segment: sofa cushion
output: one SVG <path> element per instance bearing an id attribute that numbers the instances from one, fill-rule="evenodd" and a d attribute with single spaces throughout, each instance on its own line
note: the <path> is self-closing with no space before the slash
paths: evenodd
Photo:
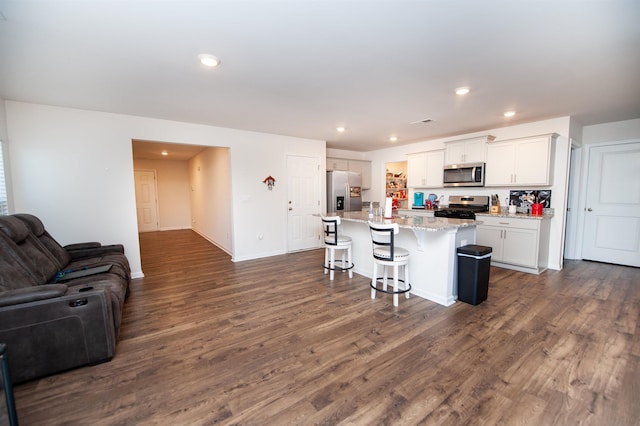
<path id="1" fill-rule="evenodd" d="M 14 258 L 13 253 L 13 248 L 16 244 L 8 238 L 4 233 L 0 232 L 0 292 L 24 288 L 32 287 L 40 284 L 18 259 Z"/>
<path id="2" fill-rule="evenodd" d="M 22 243 L 30 234 L 28 227 L 21 221 L 15 218 L 7 216 L 3 216 L 0 221 L 0 231 L 6 235 L 13 241 L 17 244 Z"/>
<path id="3" fill-rule="evenodd" d="M 30 230 L 33 235 L 37 238 L 53 257 L 57 263 L 57 267 L 61 270 L 71 261 L 71 257 L 67 251 L 47 232 L 41 220 L 34 215 L 23 213 L 11 215 L 21 220 Z"/>
<path id="4" fill-rule="evenodd" d="M 9 246 L 14 245 L 7 250 L 8 256 L 13 257 L 15 261 L 19 263 L 31 274 L 38 284 L 44 284 L 51 281 L 55 276 L 59 269 L 58 265 L 53 257 L 30 231 L 24 222 L 12 216 L 0 216 L 0 231 L 8 237 L 9 241 Z"/>

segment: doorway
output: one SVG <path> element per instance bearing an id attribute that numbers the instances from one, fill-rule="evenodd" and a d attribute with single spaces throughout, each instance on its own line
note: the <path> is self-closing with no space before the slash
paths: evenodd
<path id="1" fill-rule="evenodd" d="M 155 170 L 134 170 L 135 193 L 138 228 L 138 232 L 149 232 L 158 231 L 159 227 L 158 218 L 157 188 L 156 183 L 156 174 Z"/>
<path id="2" fill-rule="evenodd" d="M 287 207 L 287 235 L 288 252 L 312 249 L 320 247 L 320 232 L 321 228 L 319 215 L 321 206 L 320 197 L 320 158 L 288 155 L 287 160 L 287 175 L 288 185 L 287 194 L 288 198 Z"/>
<path id="3" fill-rule="evenodd" d="M 582 252 L 583 259 L 640 267 L 640 168 L 640 142 L 610 144 L 591 147 L 589 151 L 587 185 Z"/>

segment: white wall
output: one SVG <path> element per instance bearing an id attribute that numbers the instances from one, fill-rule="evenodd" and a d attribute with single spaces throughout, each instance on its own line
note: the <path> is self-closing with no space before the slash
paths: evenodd
<path id="1" fill-rule="evenodd" d="M 30 212 L 41 217 L 50 232 L 63 244 L 97 239 L 105 243 L 123 243 L 135 277 L 141 274 L 136 215 L 131 140 L 138 139 L 230 148 L 232 227 L 234 259 L 241 260 L 286 251 L 286 154 L 295 154 L 319 157 L 323 165 L 326 154 L 325 142 L 321 141 L 124 115 L 7 101 L 5 104 L 12 171 L 15 211 Z M 274 191 L 267 193 L 262 181 L 268 174 L 278 178 Z M 257 243 L 255 235 L 262 232 L 264 239 Z"/>
<path id="2" fill-rule="evenodd" d="M 583 131 L 583 140 L 584 144 L 589 144 L 615 142 L 640 139 L 640 119 L 635 119 L 588 126 L 584 126 Z"/>
<path id="3" fill-rule="evenodd" d="M 566 197 L 568 173 L 570 120 L 569 116 L 554 119 L 519 125 L 493 129 L 485 131 L 458 135 L 451 137 L 425 141 L 374 151 L 367 153 L 367 159 L 372 161 L 372 191 L 374 201 L 381 200 L 385 197 L 384 186 L 385 164 L 390 162 L 405 161 L 407 154 L 445 148 L 445 142 L 485 135 L 489 134 L 495 136 L 497 141 L 551 133 L 559 133 L 556 143 L 553 185 L 542 189 L 552 189 L 552 206 L 555 210 L 555 215 L 551 220 L 551 233 L 549 261 L 549 269 L 561 269 L 563 258 L 564 230 L 566 206 Z M 495 188 L 485 187 L 461 189 L 449 188 L 428 191 L 444 196 L 445 202 L 449 195 L 463 195 L 471 193 L 475 195 L 488 195 L 497 193 L 502 201 L 508 197 L 510 188 Z"/>
<path id="4" fill-rule="evenodd" d="M 156 184 L 158 197 L 158 215 L 159 229 L 162 231 L 180 229 L 191 229 L 190 190 L 188 165 L 187 161 L 157 160 L 135 159 L 134 164 L 134 170 L 155 170 L 157 180 Z"/>
<path id="5" fill-rule="evenodd" d="M 191 223 L 194 230 L 229 254 L 233 254 L 232 237 L 232 229 L 233 223 L 231 215 L 232 209 L 231 202 L 232 196 L 231 183 L 230 157 L 228 148 L 210 148 L 197 155 L 189 161 L 189 168 L 191 199 Z"/>
<path id="6" fill-rule="evenodd" d="M 6 114 L 5 103 L 3 98 L 0 98 L 0 140 L 6 141 L 7 139 L 7 133 Z"/>

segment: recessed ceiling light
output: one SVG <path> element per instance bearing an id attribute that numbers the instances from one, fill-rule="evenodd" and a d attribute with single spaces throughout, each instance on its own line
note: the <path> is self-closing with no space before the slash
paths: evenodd
<path id="1" fill-rule="evenodd" d="M 206 66 L 210 67 L 214 67 L 220 64 L 220 59 L 212 55 L 208 54 L 200 54 L 198 57 L 201 63 Z"/>
<path id="2" fill-rule="evenodd" d="M 340 133 L 345 132 L 346 130 L 346 128 L 341 126 L 340 126 L 336 128 L 336 131 Z"/>
<path id="3" fill-rule="evenodd" d="M 166 156 L 168 156 L 168 152 L 167 151 L 163 151 L 162 150 L 161 155 Z"/>
<path id="4" fill-rule="evenodd" d="M 460 87 L 456 89 L 455 92 L 458 95 L 465 95 L 469 93 L 470 92 L 470 88 L 468 87 Z"/>
<path id="5" fill-rule="evenodd" d="M 389 139 L 390 142 L 396 142 L 398 139 L 398 137 L 396 136 L 391 136 Z"/>
<path id="6" fill-rule="evenodd" d="M 516 112 L 514 111 L 508 111 L 504 113 L 504 117 L 510 118 L 511 117 L 515 116 Z"/>

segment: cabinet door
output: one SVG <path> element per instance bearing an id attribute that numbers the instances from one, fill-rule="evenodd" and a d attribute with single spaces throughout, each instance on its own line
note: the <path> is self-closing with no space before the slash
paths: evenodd
<path id="1" fill-rule="evenodd" d="M 464 162 L 466 163 L 485 162 L 486 158 L 486 143 L 482 139 L 477 141 L 469 141 L 464 144 Z"/>
<path id="2" fill-rule="evenodd" d="M 349 171 L 359 172 L 361 174 L 362 184 L 362 189 L 370 189 L 371 185 L 371 162 L 368 161 L 350 160 L 348 162 L 348 167 Z"/>
<path id="3" fill-rule="evenodd" d="M 419 153 L 417 154 L 411 154 L 407 156 L 407 187 L 424 187 L 427 183 L 427 176 L 426 153 Z"/>
<path id="4" fill-rule="evenodd" d="M 449 165 L 450 164 L 456 164 L 465 163 L 464 158 L 465 150 L 464 143 L 447 143 L 445 150 L 445 164 Z"/>
<path id="5" fill-rule="evenodd" d="M 492 259 L 496 261 L 503 261 L 503 243 L 502 236 L 504 232 L 503 228 L 479 225 L 476 228 L 476 240 L 478 245 L 492 247 Z"/>
<path id="6" fill-rule="evenodd" d="M 514 170 L 514 182 L 520 185 L 546 185 L 550 184 L 550 146 L 549 137 L 543 137 L 521 141 L 517 143 Z"/>
<path id="7" fill-rule="evenodd" d="M 326 170 L 332 171 L 335 170 L 348 171 L 348 160 L 344 159 L 334 158 L 327 157 L 326 162 Z"/>
<path id="8" fill-rule="evenodd" d="M 444 151 L 440 150 L 438 151 L 427 152 L 425 160 L 426 164 L 426 177 L 425 187 L 430 188 L 443 188 L 443 177 L 444 155 Z"/>
<path id="9" fill-rule="evenodd" d="M 538 243 L 538 234 L 537 230 L 515 228 L 505 229 L 503 236 L 503 254 L 502 261 L 508 263 L 530 267 L 537 267 Z"/>
<path id="10" fill-rule="evenodd" d="M 487 148 L 487 156 L 485 176 L 485 186 L 494 186 L 509 185 L 513 184 L 515 153 L 515 143 L 498 143 L 496 144 L 490 144 Z"/>

